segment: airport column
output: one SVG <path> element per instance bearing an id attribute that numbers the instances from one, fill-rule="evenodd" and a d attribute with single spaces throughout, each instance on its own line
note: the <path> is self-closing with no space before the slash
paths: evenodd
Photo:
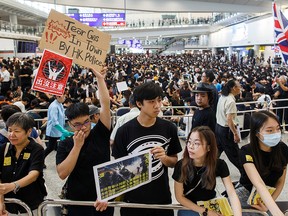
<path id="1" fill-rule="evenodd" d="M 9 15 L 10 24 L 11 28 L 12 31 L 16 31 L 17 29 L 18 20 L 17 19 L 17 15 L 13 14 L 11 15 Z"/>
<path id="2" fill-rule="evenodd" d="M 253 49 L 254 49 L 255 58 L 256 56 L 259 57 L 260 57 L 259 50 L 260 52 L 260 46 L 258 45 L 254 45 Z"/>
<path id="3" fill-rule="evenodd" d="M 233 53 L 233 49 L 232 46 L 229 46 L 228 49 L 228 58 L 230 61 Z"/>
<path id="4" fill-rule="evenodd" d="M 214 48 L 212 48 L 212 55 L 217 55 L 217 50 L 214 46 Z"/>

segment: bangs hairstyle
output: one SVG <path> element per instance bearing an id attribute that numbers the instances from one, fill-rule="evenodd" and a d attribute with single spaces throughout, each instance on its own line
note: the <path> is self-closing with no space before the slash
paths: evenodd
<path id="1" fill-rule="evenodd" d="M 163 91 L 161 87 L 157 84 L 151 81 L 152 82 L 147 82 L 143 84 L 142 84 L 135 89 L 133 93 L 134 97 L 134 100 L 139 102 L 142 104 L 143 104 L 143 100 L 152 100 L 158 97 L 163 98 Z"/>
<path id="2" fill-rule="evenodd" d="M 65 110 L 65 114 L 69 121 L 70 121 L 76 118 L 84 116 L 89 116 L 89 106 L 87 104 L 80 102 L 72 104 Z"/>
<path id="3" fill-rule="evenodd" d="M 270 118 L 275 120 L 278 124 L 280 127 L 280 122 L 275 114 L 268 111 L 259 111 L 252 114 L 250 124 L 250 142 L 252 150 L 253 158 L 255 165 L 255 166 L 259 173 L 263 174 L 264 176 L 270 174 L 271 170 L 280 171 L 286 166 L 285 161 L 286 161 L 279 145 L 277 145 L 273 147 L 271 147 L 271 160 L 269 165 L 268 166 L 264 166 L 263 161 L 265 160 L 262 156 L 260 147 L 259 142 L 258 134 L 260 130 L 269 119 Z"/>
<path id="4" fill-rule="evenodd" d="M 9 117 L 6 123 L 6 126 L 7 128 L 13 126 L 13 125 L 18 126 L 25 130 L 26 133 L 28 130 L 33 128 L 35 124 L 34 119 L 27 114 L 25 113 L 18 112 L 16 113 L 15 113 Z"/>
<path id="5" fill-rule="evenodd" d="M 201 140 L 202 144 L 206 144 L 207 151 L 205 160 L 205 164 L 202 166 L 206 166 L 206 168 L 204 172 L 201 177 L 202 181 L 202 187 L 207 189 L 210 190 L 214 188 L 216 184 L 216 167 L 218 151 L 216 141 L 215 135 L 211 129 L 207 126 L 200 126 L 193 129 L 188 136 L 187 142 L 186 143 L 186 147 L 184 151 L 183 156 L 181 171 L 180 182 L 187 183 L 191 182 L 195 176 L 195 170 L 193 164 L 193 159 L 190 158 L 189 155 L 187 148 L 188 139 L 189 139 L 192 133 L 198 132 Z M 208 149 L 209 146 L 209 151 Z"/>

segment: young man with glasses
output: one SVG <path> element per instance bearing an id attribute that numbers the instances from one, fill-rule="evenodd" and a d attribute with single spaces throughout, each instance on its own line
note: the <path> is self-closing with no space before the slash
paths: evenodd
<path id="1" fill-rule="evenodd" d="M 67 184 L 67 193 L 66 198 L 68 199 L 82 201 L 95 201 L 97 198 L 93 170 L 93 166 L 106 162 L 110 160 L 110 146 L 109 141 L 111 125 L 110 100 L 108 90 L 104 79 L 105 77 L 105 69 L 100 72 L 93 71 L 97 78 L 97 82 L 99 91 L 99 97 L 101 105 L 100 118 L 95 127 L 91 130 L 91 122 L 89 112 L 89 108 L 87 104 L 81 103 L 72 104 L 66 109 L 65 113 L 68 119 L 68 123 L 74 132 L 74 136 L 60 142 L 56 157 L 57 171 L 60 178 L 64 179 L 68 177 Z M 90 216 L 113 216 L 113 209 L 108 209 L 102 212 L 96 210 L 102 210 L 106 209 L 107 205 L 103 208 L 96 208 L 89 206 L 68 206 L 68 216 L 77 216 L 81 215 Z"/>

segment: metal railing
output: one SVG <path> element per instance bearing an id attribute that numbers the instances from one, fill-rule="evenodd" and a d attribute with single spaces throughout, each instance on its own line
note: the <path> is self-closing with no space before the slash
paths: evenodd
<path id="1" fill-rule="evenodd" d="M 10 204 L 14 203 L 12 204 L 16 204 L 22 206 L 26 211 L 28 215 L 29 216 L 33 216 L 32 212 L 28 205 L 22 201 L 18 199 L 10 198 L 6 198 L 4 201 L 4 203 Z"/>
<path id="2" fill-rule="evenodd" d="M 131 208 L 141 208 L 150 209 L 177 210 L 189 210 L 189 209 L 179 204 L 169 204 L 165 205 L 161 204 L 144 204 L 136 203 L 116 202 L 108 202 L 108 207 L 117 207 L 122 208 L 120 207 Z M 47 199 L 40 204 L 37 211 L 38 215 L 39 216 L 44 216 L 45 214 L 45 206 L 50 205 L 64 205 L 85 206 L 94 206 L 95 202 L 91 201 L 76 201 L 60 199 Z M 249 213 L 257 213 L 263 215 L 268 215 L 267 213 L 252 209 L 242 209 L 242 212 Z"/>

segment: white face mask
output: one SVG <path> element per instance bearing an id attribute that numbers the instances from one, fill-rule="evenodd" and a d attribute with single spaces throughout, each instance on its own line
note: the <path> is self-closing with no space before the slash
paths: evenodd
<path id="1" fill-rule="evenodd" d="M 260 134 L 263 136 L 263 140 L 262 140 L 259 138 L 263 143 L 264 144 L 269 147 L 273 147 L 277 145 L 280 142 L 281 138 L 281 132 L 276 132 L 278 133 L 268 134 Z"/>

